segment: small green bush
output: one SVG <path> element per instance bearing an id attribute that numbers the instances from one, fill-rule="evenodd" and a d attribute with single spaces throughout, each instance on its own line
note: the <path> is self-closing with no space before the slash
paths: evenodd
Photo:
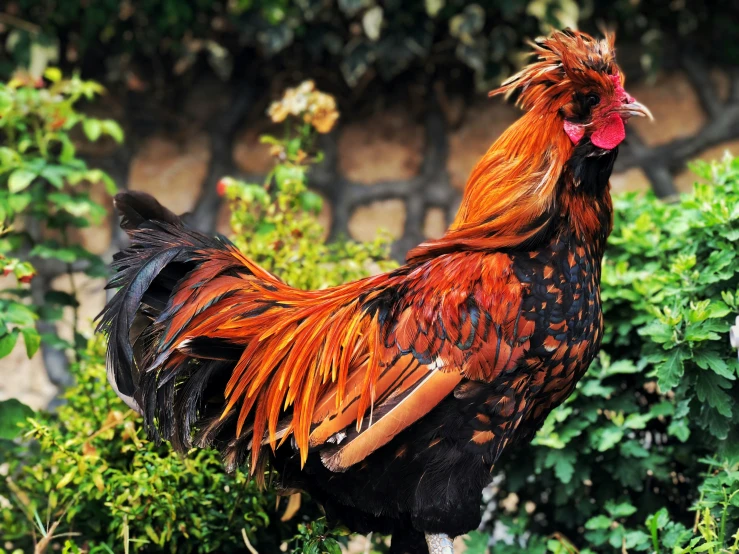
<path id="1" fill-rule="evenodd" d="M 739 159 L 726 158 L 722 162 L 692 166 L 703 182 L 677 203 L 666 204 L 651 196 L 627 195 L 615 199 L 616 219 L 604 264 L 602 291 L 606 327 L 602 352 L 568 401 L 552 413 L 530 447 L 512 453 L 495 469 L 505 475 L 498 497 L 515 493 L 519 504 L 511 513 L 496 512 L 492 519 L 507 522 L 514 545 L 494 544 L 494 553 L 566 551 L 574 545 L 599 552 L 636 551 L 673 552 L 738 552 L 733 536 L 739 526 L 739 475 L 737 357 L 728 344 L 728 329 L 739 311 Z"/>
<path id="2" fill-rule="evenodd" d="M 24 340 L 29 358 L 38 350 L 42 338 L 54 346 L 73 349 L 84 346 L 84 341 L 74 328 L 76 345 L 67 343 L 51 333 L 41 338 L 35 323 L 40 318 L 48 322 L 60 320 L 64 306 L 76 309 L 78 302 L 74 295 L 60 290 L 44 290 L 42 301 L 31 302 L 28 285 L 36 274 L 35 264 L 52 262 L 67 270 L 72 290 L 75 290 L 73 272 L 83 270 L 90 276 L 101 276 L 106 273 L 102 260 L 75 242 L 73 232 L 99 222 L 106 216 L 105 209 L 90 197 L 92 184 L 102 183 L 111 194 L 116 188 L 109 176 L 99 169 L 92 169 L 79 157 L 71 135 L 79 128 L 91 142 L 107 135 L 119 142 L 123 140 L 122 130 L 115 121 L 92 118 L 80 112 L 77 105 L 80 101 L 93 99 L 104 91 L 100 84 L 77 77 L 63 78 L 59 69 L 49 68 L 38 80 L 21 71 L 7 83 L 0 83 L 0 220 L 0 359 L 9 354 L 21 335 Z M 11 274 L 17 282 L 11 283 Z"/>

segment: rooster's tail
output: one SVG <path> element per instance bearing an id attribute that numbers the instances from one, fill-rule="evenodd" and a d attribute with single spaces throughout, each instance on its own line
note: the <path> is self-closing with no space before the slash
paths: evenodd
<path id="1" fill-rule="evenodd" d="M 227 423 L 220 421 L 224 406 L 223 391 L 244 348 L 221 340 L 193 339 L 187 350 L 190 356 L 182 355 L 183 345 L 173 353 L 169 347 L 177 331 L 210 306 L 232 294 L 236 279 L 259 279 L 267 283 L 280 281 L 244 257 L 225 237 L 209 237 L 186 226 L 180 217 L 165 208 L 149 195 L 141 192 L 127 192 L 116 195 L 115 204 L 121 215 L 121 226 L 131 238 L 130 246 L 115 255 L 112 266 L 115 272 L 107 288 L 119 289 L 100 314 L 98 329 L 107 333 L 109 340 L 107 354 L 108 380 L 120 398 L 130 407 L 143 415 L 148 433 L 158 440 L 170 440 L 178 451 L 192 447 L 191 431 L 197 420 L 201 433 L 195 440 L 205 446 L 218 439 Z"/>

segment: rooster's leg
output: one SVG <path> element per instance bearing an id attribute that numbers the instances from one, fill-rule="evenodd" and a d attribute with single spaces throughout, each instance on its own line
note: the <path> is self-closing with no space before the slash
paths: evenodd
<path id="1" fill-rule="evenodd" d="M 429 550 L 429 554 L 454 554 L 452 538 L 445 534 L 426 534 L 426 539 Z"/>

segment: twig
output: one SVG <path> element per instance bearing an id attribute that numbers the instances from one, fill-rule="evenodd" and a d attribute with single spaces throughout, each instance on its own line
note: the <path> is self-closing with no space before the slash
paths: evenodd
<path id="1" fill-rule="evenodd" d="M 37 25 L 3 12 L 4 13 L 0 13 L 0 23 L 4 23 L 10 26 L 16 27 L 27 31 L 34 34 L 39 34 L 41 31 L 41 27 Z"/>
<path id="2" fill-rule="evenodd" d="M 54 532 L 58 526 L 60 522 L 58 520 L 53 523 L 44 536 L 36 545 L 34 549 L 34 554 L 41 554 L 45 553 L 53 537 Z"/>
<path id="3" fill-rule="evenodd" d="M 242 537 L 246 547 L 249 551 L 252 554 L 259 554 L 257 550 L 252 546 L 247 536 L 245 528 L 242 528 L 241 533 L 242 533 Z"/>

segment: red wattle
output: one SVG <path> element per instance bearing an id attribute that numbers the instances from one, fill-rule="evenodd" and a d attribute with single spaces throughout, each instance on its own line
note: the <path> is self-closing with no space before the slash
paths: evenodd
<path id="1" fill-rule="evenodd" d="M 626 134 L 623 120 L 620 115 L 614 113 L 608 116 L 600 127 L 591 136 L 591 142 L 596 146 L 608 150 L 615 149 L 624 139 Z"/>
<path id="2" fill-rule="evenodd" d="M 580 141 L 584 134 L 585 133 L 584 126 L 580 125 L 568 121 L 564 121 L 564 129 L 566 133 L 573 143 L 576 144 Z"/>

